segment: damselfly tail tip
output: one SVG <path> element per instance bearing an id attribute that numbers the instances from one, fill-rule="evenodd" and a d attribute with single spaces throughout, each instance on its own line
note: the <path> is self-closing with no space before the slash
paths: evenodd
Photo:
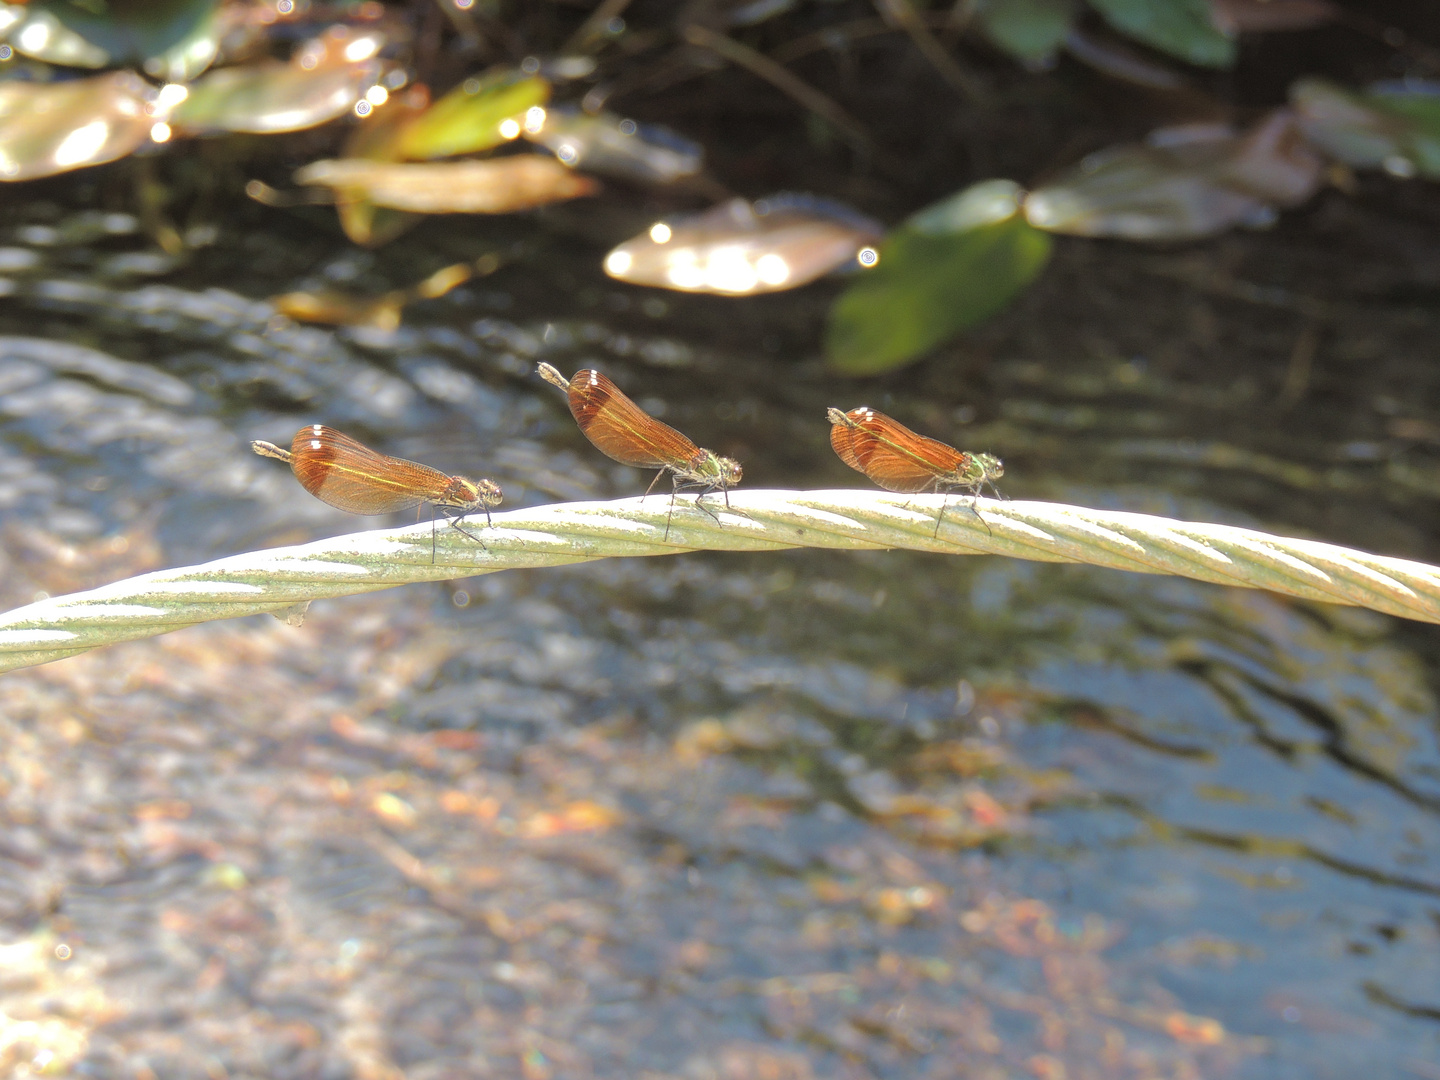
<path id="1" fill-rule="evenodd" d="M 250 445 L 253 452 L 259 455 L 276 459 L 287 462 L 291 461 L 291 453 L 272 443 L 262 440 L 253 440 Z"/>
<path id="2" fill-rule="evenodd" d="M 556 368 L 546 362 L 540 362 L 537 367 L 538 372 L 544 380 L 568 392 L 570 383 Z"/>

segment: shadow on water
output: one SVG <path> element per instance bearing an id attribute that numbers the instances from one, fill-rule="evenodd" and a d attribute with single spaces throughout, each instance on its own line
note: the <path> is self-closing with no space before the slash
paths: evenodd
<path id="1" fill-rule="evenodd" d="M 1437 638 L 1434 628 L 1183 581 L 987 559 L 799 552 L 629 561 L 510 574 L 317 605 L 301 630 L 262 619 L 214 625 L 69 661 L 0 681 L 6 791 L 0 894 L 11 962 L 0 1005 L 88 1075 L 466 1075 L 843 1076 L 1440 1077 Z M 374 295 L 512 237 L 509 225 L 430 225 L 376 257 L 301 221 L 229 224 L 186 268 L 155 263 L 131 219 L 36 204 L 14 211 L 0 238 L 0 482 L 7 603 L 237 551 L 357 528 L 245 448 L 320 419 L 396 454 L 501 482 L 509 506 L 639 491 L 649 479 L 592 454 L 533 367 L 602 365 L 645 405 L 744 466 L 755 486 L 829 486 L 853 481 L 827 447 L 824 407 L 870 403 L 1007 462 L 1006 493 L 1254 525 L 1439 562 L 1440 430 L 1430 308 L 1334 280 L 1336 261 L 1368 223 L 1326 207 L 1333 251 L 1297 227 L 1176 254 L 1065 244 L 1050 275 L 1010 313 L 906 377 L 855 386 L 824 374 L 810 346 L 827 288 L 739 304 L 616 288 L 562 219 L 497 275 L 411 309 L 395 333 L 302 327 L 277 316 L 265 296 L 331 284 Z M 1329 297 L 1315 365 L 1302 386 L 1284 369 L 1318 295 Z"/>

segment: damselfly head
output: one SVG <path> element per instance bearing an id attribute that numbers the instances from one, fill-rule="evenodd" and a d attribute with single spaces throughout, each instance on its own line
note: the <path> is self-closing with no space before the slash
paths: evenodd
<path id="1" fill-rule="evenodd" d="M 999 458 L 990 454 L 981 453 L 971 455 L 972 464 L 968 472 L 973 481 L 977 485 L 993 481 L 1004 475 L 1004 466 Z"/>
<path id="2" fill-rule="evenodd" d="M 718 473 L 720 486 L 725 487 L 734 486 L 741 481 L 743 473 L 741 464 L 736 460 L 712 454 L 715 469 Z"/>

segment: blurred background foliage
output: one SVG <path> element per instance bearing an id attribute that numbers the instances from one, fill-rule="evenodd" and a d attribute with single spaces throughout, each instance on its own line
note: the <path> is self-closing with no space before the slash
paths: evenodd
<path id="1" fill-rule="evenodd" d="M 1354 193 L 1360 169 L 1423 181 L 1440 175 L 1440 58 L 1370 6 L 1305 0 L 787 0 L 503 4 L 502 0 L 318 3 L 307 0 L 34 0 L 0 5 L 6 75 L 0 86 L 0 177 L 24 181 L 135 155 L 162 160 L 193 139 L 229 140 L 226 150 L 202 149 L 200 170 L 148 165 L 136 197 L 160 246 L 178 257 L 188 242 L 173 222 L 207 189 L 243 190 L 282 213 L 332 202 L 351 241 L 378 248 L 428 213 L 510 214 L 587 198 L 572 220 L 591 237 L 618 241 L 602 264 L 612 278 L 649 287 L 743 298 L 841 276 L 822 338 L 831 367 L 849 375 L 877 374 L 909 363 L 1002 309 L 1046 268 L 1052 233 L 1169 244 L 1270 225 L 1328 184 Z M 298 319 L 394 325 L 408 295 L 434 296 L 474 274 L 460 265 L 406 293 L 361 303 L 334 297 L 289 296 L 283 309 Z M 264 145 L 251 136 L 290 136 Z"/>
<path id="2" fill-rule="evenodd" d="M 650 478 L 595 454 L 534 365 L 602 368 L 648 409 L 744 466 L 750 487 L 862 484 L 826 440 L 825 407 L 873 404 L 924 433 L 1005 458 L 1004 494 L 1253 526 L 1440 563 L 1440 220 L 1429 82 L 1440 68 L 1436 7 L 1403 0 L 1178 3 L 577 0 L 191 5 L 88 2 L 5 5 L 0 96 L 0 424 L 0 600 L 7 607 L 156 569 L 359 528 L 246 447 L 323 420 L 393 454 L 500 481 L 509 506 L 640 493 Z M 1236 1077 L 1240 1080 L 1432 1080 L 1439 1075 L 1440 644 L 1434 627 L 1170 579 L 996 559 L 799 552 L 634 560 L 506 574 L 317 605 L 299 629 L 266 618 L 213 624 L 4 677 L 0 692 L 0 1072 L 111 1077 L 653 1077 L 667 1080 Z"/>

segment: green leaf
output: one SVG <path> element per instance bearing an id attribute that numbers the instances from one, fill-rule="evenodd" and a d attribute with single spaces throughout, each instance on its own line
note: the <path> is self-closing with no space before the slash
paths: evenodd
<path id="1" fill-rule="evenodd" d="M 49 10 L 42 8 L 33 9 L 8 4 L 0 15 L 3 19 L 6 39 L 20 54 L 45 63 L 73 67 L 102 68 L 111 62 L 110 54 L 64 24 Z"/>
<path id="2" fill-rule="evenodd" d="M 1440 100 L 1431 89 L 1385 86 L 1366 92 L 1353 92 L 1318 78 L 1303 78 L 1291 86 L 1290 98 L 1306 137 L 1330 155 L 1354 167 L 1382 167 L 1395 175 L 1440 179 Z"/>
<path id="3" fill-rule="evenodd" d="M 1425 88 L 1388 87 L 1381 89 L 1372 89 L 1367 98 L 1379 108 L 1404 119 L 1410 126 L 1406 143 L 1406 157 L 1418 168 L 1419 174 L 1431 180 L 1440 178 L 1440 100 L 1432 86 Z"/>
<path id="4" fill-rule="evenodd" d="M 1149 46 L 1195 65 L 1216 68 L 1229 68 L 1235 64 L 1237 52 L 1235 43 L 1214 25 L 1208 0 L 1089 0 L 1090 4 L 1117 30 Z"/>
<path id="5" fill-rule="evenodd" d="M 1021 189 L 1009 181 L 997 180 L 980 183 L 917 213 L 892 232 L 881 247 L 879 264 L 862 275 L 831 307 L 825 348 L 832 368 L 850 375 L 878 374 L 907 364 L 947 339 L 997 313 L 1045 267 L 1052 243 L 1046 234 L 1030 226 L 1018 212 Z"/>
<path id="6" fill-rule="evenodd" d="M 1071 0 L 987 0 L 977 11 L 976 18 L 983 33 L 997 47 L 1026 64 L 1037 64 L 1049 61 L 1064 41 L 1075 13 L 1075 3 Z"/>
<path id="7" fill-rule="evenodd" d="M 106 4 L 88 0 L 37 0 L 29 5 L 32 19 L 49 16 L 107 55 L 109 64 L 141 64 L 150 76 L 183 82 L 203 71 L 215 57 L 218 47 L 218 27 L 215 17 L 220 0 L 128 0 Z"/>
<path id="8" fill-rule="evenodd" d="M 406 127 L 399 137 L 398 156 L 413 160 L 425 160 L 486 150 L 513 139 L 521 129 L 517 126 L 512 134 L 501 132 L 502 124 L 508 120 L 521 120 L 529 108 L 543 105 L 550 97 L 550 84 L 545 79 L 512 71 L 504 71 L 482 78 L 470 78 L 440 99 Z"/>

